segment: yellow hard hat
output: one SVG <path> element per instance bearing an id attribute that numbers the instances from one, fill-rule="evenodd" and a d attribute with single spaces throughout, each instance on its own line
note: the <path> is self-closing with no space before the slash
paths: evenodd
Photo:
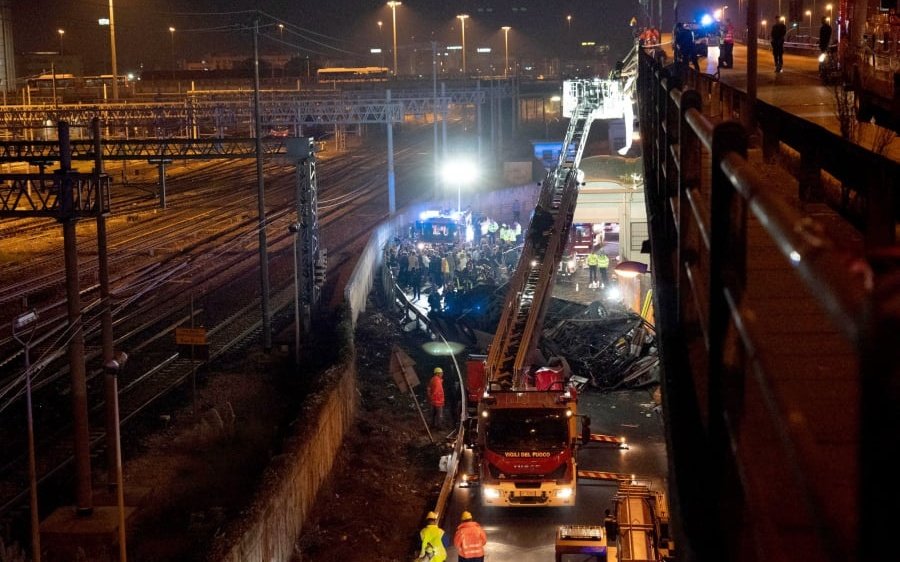
<path id="1" fill-rule="evenodd" d="M 435 367 L 433 373 L 436 374 L 442 374 L 443 372 L 442 368 L 440 367 Z"/>
<path id="2" fill-rule="evenodd" d="M 473 519 L 472 514 L 468 511 L 463 511 L 460 517 L 461 521 L 468 521 Z"/>
<path id="3" fill-rule="evenodd" d="M 429 511 L 426 516 L 426 520 L 436 520 L 437 518 L 438 517 L 436 512 L 432 511 Z"/>

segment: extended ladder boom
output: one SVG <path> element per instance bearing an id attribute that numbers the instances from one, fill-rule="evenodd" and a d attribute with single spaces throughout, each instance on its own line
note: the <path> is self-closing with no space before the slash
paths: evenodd
<path id="1" fill-rule="evenodd" d="M 486 360 L 487 391 L 523 388 L 522 376 L 532 350 L 536 349 L 544 316 L 555 279 L 556 266 L 561 258 L 572 221 L 580 183 L 580 172 L 578 168 L 592 122 L 603 105 L 606 89 L 601 81 L 578 80 L 565 82 L 566 93 L 578 100 L 571 112 L 570 122 L 556 167 L 548 173 L 542 185 L 537 205 L 526 233 L 520 258 L 514 274 L 510 280 L 504 308 Z"/>

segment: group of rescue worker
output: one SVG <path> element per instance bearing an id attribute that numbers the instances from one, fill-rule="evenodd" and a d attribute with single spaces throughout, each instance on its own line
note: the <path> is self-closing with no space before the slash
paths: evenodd
<path id="1" fill-rule="evenodd" d="M 453 536 L 453 545 L 457 550 L 459 562 L 483 562 L 485 555 L 485 547 L 487 543 L 487 536 L 482 526 L 474 520 L 472 514 L 468 511 L 463 511 L 460 517 L 460 521 Z M 418 562 L 444 562 L 447 558 L 447 547 L 444 530 L 439 527 L 437 523 L 438 514 L 431 510 L 426 516 L 426 525 L 420 531 L 421 545 Z M 604 530 L 609 544 L 615 544 L 617 539 L 619 528 L 618 522 L 609 509 L 605 509 Z"/>
<path id="2" fill-rule="evenodd" d="M 484 548 L 487 543 L 486 533 L 480 524 L 474 520 L 472 514 L 468 511 L 463 511 L 453 538 L 453 545 L 457 550 L 459 562 L 483 562 L 485 554 Z M 437 524 L 437 514 L 433 511 L 426 514 L 426 526 L 420 531 L 421 545 L 419 560 L 423 562 L 444 562 L 447 558 L 447 545 L 445 545 L 445 532 Z"/>

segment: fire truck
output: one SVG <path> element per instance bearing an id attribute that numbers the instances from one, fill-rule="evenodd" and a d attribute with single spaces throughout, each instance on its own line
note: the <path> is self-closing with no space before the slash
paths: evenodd
<path id="1" fill-rule="evenodd" d="M 537 205 L 525 234 L 519 262 L 510 280 L 500 320 L 486 356 L 480 360 L 469 360 L 467 372 L 469 398 L 478 401 L 469 434 L 478 470 L 477 478 L 483 505 L 508 507 L 525 506 L 571 506 L 576 503 L 577 449 L 590 438 L 589 419 L 578 414 L 576 395 L 563 376 L 554 384 L 537 385 L 534 373 L 540 362 L 538 350 L 539 337 L 557 273 L 557 267 L 569 238 L 579 187 L 583 184 L 583 174 L 578 168 L 592 121 L 623 116 L 623 99 L 606 79 L 565 81 L 564 92 L 570 103 L 564 104 L 570 121 L 558 163 L 543 180 Z"/>
<path id="2" fill-rule="evenodd" d="M 900 19 L 896 11 L 896 0 L 889 2 L 882 0 L 842 0 L 838 5 L 836 24 L 838 48 L 845 83 L 853 89 L 857 106 L 857 116 L 862 122 L 874 118 L 880 125 L 900 132 Z"/>

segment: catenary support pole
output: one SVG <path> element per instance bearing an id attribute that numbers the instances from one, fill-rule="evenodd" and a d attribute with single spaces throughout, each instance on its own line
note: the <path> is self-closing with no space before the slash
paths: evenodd
<path id="1" fill-rule="evenodd" d="M 432 75 L 433 83 L 433 113 L 432 111 L 434 140 L 433 144 L 434 178 L 434 182 L 433 187 L 435 196 L 438 192 L 440 174 L 439 169 L 439 156 L 438 151 L 439 147 L 438 126 L 438 109 L 437 86 L 437 66 L 436 41 L 432 41 L 432 63 L 433 71 Z"/>
<path id="2" fill-rule="evenodd" d="M 391 117 L 390 104 L 391 106 L 391 89 L 386 89 L 386 107 L 387 147 L 388 185 L 389 207 L 389 213 L 392 215 L 396 213 L 395 176 L 394 171 L 393 123 Z"/>
<path id="3" fill-rule="evenodd" d="M 83 328 L 81 310 L 76 232 L 77 218 L 74 214 L 74 197 L 72 180 L 69 176 L 71 169 L 71 149 L 68 123 L 62 120 L 57 127 L 60 146 L 60 205 L 63 230 L 66 276 L 68 331 L 69 338 L 68 355 L 70 373 L 75 473 L 75 489 L 76 512 L 79 516 L 91 516 L 93 509 L 90 449 Z"/>
<path id="4" fill-rule="evenodd" d="M 267 253 L 267 237 L 266 230 L 267 220 L 265 202 L 265 195 L 263 161 L 263 151 L 261 135 L 259 59 L 259 21 L 258 16 L 254 23 L 253 39 L 254 51 L 254 114 L 258 207 L 258 226 L 261 298 L 262 329 L 263 347 L 267 352 L 271 350 L 272 344 L 270 303 L 269 294 L 269 275 Z"/>
<path id="5" fill-rule="evenodd" d="M 106 217 L 101 213 L 97 218 L 98 274 L 100 287 L 101 303 L 101 323 L 102 357 L 104 366 L 113 360 L 113 333 L 109 283 L 109 274 Z M 114 489 L 117 484 L 115 468 L 116 454 L 116 446 L 112 441 L 112 437 L 118 429 L 118 417 L 113 415 L 112 408 L 109 400 L 111 392 L 108 377 L 104 379 L 106 398 L 106 415 L 107 483 L 108 489 Z M 99 118 L 93 118 L 92 123 L 93 138 L 95 155 L 94 173 L 98 180 L 104 173 L 104 165 L 102 157 L 102 143 L 100 122 Z"/>

